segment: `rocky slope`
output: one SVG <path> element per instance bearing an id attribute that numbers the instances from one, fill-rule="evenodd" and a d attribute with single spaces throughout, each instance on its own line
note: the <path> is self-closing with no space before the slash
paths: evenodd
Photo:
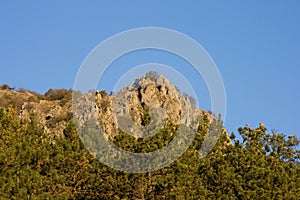
<path id="1" fill-rule="evenodd" d="M 182 95 L 175 86 L 170 83 L 164 76 L 153 73 L 148 73 L 143 77 L 138 79 L 132 84 L 124 88 L 115 95 L 107 95 L 105 91 L 95 91 L 93 94 L 95 103 L 94 108 L 89 109 L 95 111 L 101 127 L 108 136 L 115 136 L 118 132 L 118 128 L 132 133 L 134 132 L 136 137 L 145 137 L 144 133 L 151 129 L 153 133 L 164 126 L 168 123 L 176 125 L 185 125 L 196 130 L 205 115 L 211 121 L 214 117 L 205 111 L 199 109 L 192 103 L 193 99 L 187 95 Z M 50 89 L 45 95 L 42 95 L 22 89 L 15 91 L 11 89 L 2 89 L 0 92 L 0 107 L 14 106 L 18 108 L 20 118 L 30 119 L 32 112 L 46 132 L 53 137 L 58 136 L 62 136 L 68 121 L 73 117 L 72 102 L 72 91 L 63 89 L 57 90 Z M 80 119 L 89 118 L 91 113 L 85 111 L 83 115 Z M 80 107 L 80 104 L 73 104 L 73 107 Z"/>

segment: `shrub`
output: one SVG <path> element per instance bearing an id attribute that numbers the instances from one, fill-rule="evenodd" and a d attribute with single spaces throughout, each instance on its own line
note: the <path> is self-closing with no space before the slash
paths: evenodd
<path id="1" fill-rule="evenodd" d="M 11 91 L 15 90 L 15 87 L 11 87 L 7 84 L 2 84 L 0 87 L 1 90 L 13 90 Z"/>
<path id="2" fill-rule="evenodd" d="M 7 90 L 9 87 L 9 85 L 7 84 L 2 84 L 0 87 L 1 90 Z"/>
<path id="3" fill-rule="evenodd" d="M 103 99 L 105 97 L 108 96 L 107 92 L 104 90 L 100 90 L 102 91 L 96 91 L 96 95 L 99 94 L 100 94 Z"/>
<path id="4" fill-rule="evenodd" d="M 46 100 L 54 101 L 55 100 L 61 100 L 60 105 L 63 106 L 69 101 L 72 99 L 72 92 L 71 90 L 61 89 L 49 89 L 45 94 L 45 96 L 44 94 Z"/>
<path id="5" fill-rule="evenodd" d="M 49 89 L 45 94 L 46 99 L 49 100 L 60 100 L 67 96 L 69 92 L 68 90 L 64 89 Z"/>
<path id="6" fill-rule="evenodd" d="M 5 93 L 0 96 L 0 107 L 6 107 L 11 106 L 17 109 L 18 110 L 20 110 L 22 106 L 23 105 L 25 100 L 24 97 L 17 96 L 19 97 L 17 98 L 13 95 L 10 93 Z"/>
<path id="7" fill-rule="evenodd" d="M 110 103 L 109 99 L 102 99 L 104 100 L 100 101 L 100 107 L 105 110 L 109 109 L 107 108 L 110 107 Z"/>
<path id="8" fill-rule="evenodd" d="M 145 77 L 151 79 L 149 80 L 155 81 L 158 77 L 159 76 L 157 72 L 153 71 L 150 71 L 146 73 Z"/>
<path id="9" fill-rule="evenodd" d="M 19 88 L 18 92 L 23 93 L 27 92 L 27 90 L 26 89 L 21 87 L 22 88 Z"/>

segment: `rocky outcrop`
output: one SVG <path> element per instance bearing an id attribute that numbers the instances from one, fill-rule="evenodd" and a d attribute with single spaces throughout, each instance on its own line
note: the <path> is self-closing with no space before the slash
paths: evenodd
<path id="1" fill-rule="evenodd" d="M 72 118 L 71 105 L 71 101 L 65 101 L 65 99 L 57 100 L 49 100 L 46 96 L 38 94 L 34 92 L 26 91 L 23 89 L 20 91 L 4 90 L 0 90 L 0 107 L 7 107 L 11 106 L 17 109 L 19 117 L 27 120 L 31 120 L 31 115 L 35 117 L 39 124 L 49 136 L 54 137 L 63 135 L 63 130 L 67 127 L 67 122 Z"/>
<path id="2" fill-rule="evenodd" d="M 60 105 L 58 101 L 41 100 L 38 102 L 24 102 L 20 113 L 20 117 L 28 119 L 30 118 L 31 113 L 33 113 L 39 123 L 43 128 L 46 133 L 51 136 L 61 136 L 63 135 L 63 131 L 66 127 L 67 125 L 67 121 L 71 119 L 73 117 L 71 111 L 71 104 L 69 101 L 68 103 L 64 105 Z"/>
<path id="3" fill-rule="evenodd" d="M 214 117 L 210 114 L 197 108 L 193 103 L 188 95 L 181 94 L 177 88 L 168 79 L 163 76 L 152 73 L 148 73 L 143 77 L 136 79 L 134 83 L 122 89 L 115 95 L 108 95 L 103 91 L 97 91 L 80 96 L 78 102 L 72 102 L 71 97 L 72 93 L 65 90 L 59 91 L 52 90 L 48 95 L 39 95 L 35 93 L 24 91 L 20 92 L 0 90 L 0 104 L 6 101 L 9 103 L 16 99 L 18 104 L 20 117 L 30 119 L 31 112 L 33 113 L 47 134 L 54 136 L 62 136 L 68 122 L 73 116 L 72 111 L 77 110 L 81 111 L 74 114 L 79 123 L 83 123 L 96 116 L 100 126 L 106 136 L 114 136 L 118 133 L 119 129 L 130 133 L 136 137 L 149 137 L 170 122 L 175 125 L 183 125 L 189 128 L 197 129 L 204 115 L 211 121 Z M 145 119 L 149 121 L 145 125 Z M 75 93 L 73 91 L 73 98 Z"/>

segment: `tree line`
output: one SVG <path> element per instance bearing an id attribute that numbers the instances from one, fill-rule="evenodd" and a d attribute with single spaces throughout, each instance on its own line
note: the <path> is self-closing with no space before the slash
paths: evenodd
<path id="1" fill-rule="evenodd" d="M 57 137 L 54 142 L 49 136 L 45 134 L 33 115 L 27 120 L 19 118 L 16 109 L 12 107 L 0 108 L 0 199 L 300 199 L 300 169 L 299 164 L 300 156 L 298 148 L 299 140 L 296 136 L 288 136 L 274 132 L 269 133 L 262 123 L 257 128 L 245 127 L 239 128 L 237 133 L 241 135 L 243 141 L 237 140 L 233 132 L 230 137 L 232 145 L 223 146 L 228 138 L 223 134 L 211 153 L 201 160 L 198 155 L 207 127 L 208 121 L 203 122 L 192 145 L 180 158 L 170 165 L 162 169 L 142 174 L 131 174 L 115 170 L 104 165 L 90 155 L 81 142 L 77 134 L 74 122 L 70 119 L 62 137 Z M 146 141 L 136 141 L 122 133 L 111 140 L 117 145 L 133 152 L 144 152 L 150 149 L 160 148 L 173 138 L 171 133 L 175 127 L 169 126 L 154 138 Z"/>

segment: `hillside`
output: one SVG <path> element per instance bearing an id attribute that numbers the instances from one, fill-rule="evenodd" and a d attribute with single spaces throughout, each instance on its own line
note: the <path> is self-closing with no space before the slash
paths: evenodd
<path id="1" fill-rule="evenodd" d="M 174 139 L 179 127 L 183 124 L 187 127 L 195 130 L 196 136 L 192 143 L 180 158 L 164 168 L 144 173 L 128 173 L 116 170 L 103 164 L 96 159 L 97 155 L 90 154 L 81 141 L 76 128 L 80 123 L 84 124 L 92 115 L 88 112 L 84 112 L 79 116 L 72 111 L 85 106 L 83 100 L 72 102 L 72 95 L 74 91 L 64 89 L 50 90 L 44 94 L 39 94 L 23 89 L 16 90 L 6 85 L 1 86 L 0 97 L 0 199 L 300 199 L 300 154 L 296 147 L 300 144 L 300 140 L 294 136 L 288 136 L 274 132 L 269 133 L 262 123 L 256 128 L 246 127 L 239 128 L 237 132 L 242 137 L 243 141 L 236 140 L 233 132 L 230 136 L 224 127 L 213 150 L 204 158 L 200 158 L 201 146 L 207 135 L 211 124 L 220 119 L 207 112 L 196 107 L 192 98 L 183 94 L 164 77 L 149 73 L 114 95 L 108 95 L 106 91 L 93 91 L 88 95 L 92 95 L 95 105 L 89 109 L 95 111 L 97 119 L 107 139 L 122 149 L 135 153 L 143 153 L 152 152 L 163 148 Z M 157 134 L 151 134 L 147 127 L 159 130 Z M 122 118 L 124 114 L 132 120 Z M 142 138 L 146 132 L 150 134 L 146 137 Z M 127 134 L 130 132 L 137 133 L 132 135 Z"/>
<path id="2" fill-rule="evenodd" d="M 166 118 L 164 119 L 156 119 L 161 121 L 166 120 L 165 123 L 161 123 L 159 129 L 168 124 L 172 124 L 176 126 L 183 124 L 188 126 L 192 126 L 192 120 L 203 120 L 204 116 L 211 121 L 215 117 L 211 114 L 203 110 L 199 109 L 193 104 L 195 100 L 191 97 L 185 94 L 181 94 L 177 88 L 168 81 L 164 76 L 149 72 L 146 76 L 136 79 L 134 83 L 124 88 L 117 95 L 108 95 L 106 91 L 95 91 L 92 93 L 95 104 L 95 110 L 97 118 L 105 134 L 113 137 L 117 135 L 120 129 L 127 130 L 132 127 L 128 123 L 133 123 L 140 127 L 144 127 L 150 123 L 150 108 L 159 107 L 157 111 Z M 23 89 L 16 91 L 7 86 L 0 90 L 0 107 L 7 107 L 11 106 L 17 109 L 18 116 L 23 119 L 29 119 L 31 114 L 34 114 L 39 124 L 44 130 L 45 134 L 52 136 L 62 136 L 68 121 L 72 119 L 74 109 L 77 109 L 84 105 L 85 96 L 77 103 L 73 103 L 73 110 L 72 109 L 72 91 L 64 89 L 50 89 L 43 95 Z M 132 120 L 132 122 L 127 122 L 126 127 L 123 120 L 118 119 L 118 113 L 124 113 L 128 111 L 128 115 Z M 87 113 L 84 111 L 82 116 L 80 116 L 79 123 L 81 123 L 83 118 L 90 118 L 91 113 Z M 116 104 L 122 104 L 127 101 L 128 103 L 122 107 Z M 197 121 L 196 127 L 201 123 Z M 90 111 L 92 108 L 88 108 Z"/>

